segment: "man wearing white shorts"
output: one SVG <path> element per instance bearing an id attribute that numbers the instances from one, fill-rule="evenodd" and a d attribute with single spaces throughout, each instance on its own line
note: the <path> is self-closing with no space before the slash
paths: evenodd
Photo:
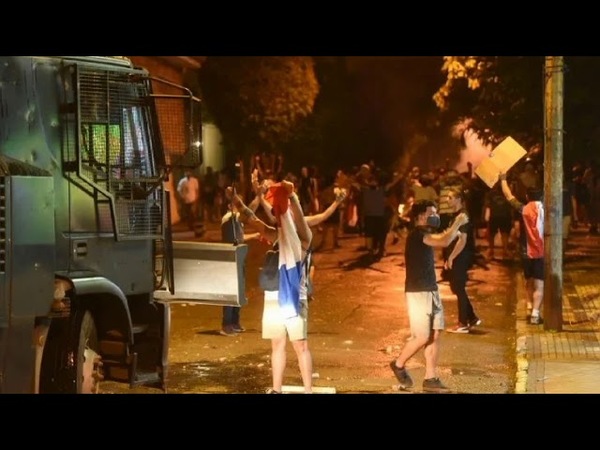
<path id="1" fill-rule="evenodd" d="M 302 275 L 294 280 L 295 285 L 290 287 L 290 299 L 293 300 L 294 313 L 290 315 L 290 310 L 282 306 L 283 293 L 275 291 L 265 293 L 265 309 L 267 305 L 267 297 L 274 300 L 269 301 L 271 320 L 267 320 L 267 330 L 264 330 L 263 320 L 263 336 L 271 340 L 272 348 L 272 364 L 273 387 L 268 391 L 272 393 L 281 393 L 284 372 L 286 364 L 286 354 L 285 350 L 287 339 L 286 333 L 290 333 L 290 339 L 298 358 L 298 362 L 304 387 L 306 393 L 312 393 L 312 357 L 308 347 L 306 323 L 306 280 L 302 269 Z M 312 233 L 304 217 L 293 183 L 284 181 L 270 187 L 272 202 L 269 207 L 276 222 L 277 227 L 272 227 L 259 220 L 237 195 L 233 197 L 233 203 L 241 211 L 241 216 L 256 228 L 266 240 L 273 242 L 277 241 L 280 248 L 280 277 L 283 250 L 299 258 L 294 261 L 303 261 L 312 239 Z M 294 272 L 294 266 L 289 264 L 290 272 Z M 275 305 L 279 306 L 279 315 L 275 311 Z M 261 199 L 266 199 L 261 192 Z"/>
<path id="2" fill-rule="evenodd" d="M 411 337 L 419 337 L 428 339 L 432 329 L 435 330 L 443 330 L 445 326 L 443 306 L 438 289 L 432 291 L 416 292 L 405 292 L 405 294 L 411 333 Z"/>
<path id="3" fill-rule="evenodd" d="M 307 327 L 308 307 L 306 299 L 301 298 L 300 303 L 301 308 L 298 316 L 287 318 L 283 317 L 278 301 L 278 291 L 265 291 L 264 296 L 264 308 L 262 320 L 262 338 L 267 339 L 276 339 L 289 337 L 290 342 L 307 339 Z"/>
<path id="4" fill-rule="evenodd" d="M 411 332 L 411 338 L 404 346 L 399 356 L 390 362 L 390 366 L 399 383 L 401 389 L 413 388 L 413 381 L 405 368 L 406 362 L 423 348 L 425 360 L 425 374 L 423 382 L 423 391 L 432 392 L 443 392 L 449 390 L 437 376 L 437 361 L 439 349 L 439 338 L 444 326 L 444 310 L 439 294 L 435 270 L 434 247 L 446 247 L 456 238 L 460 227 L 469 222 L 465 213 L 458 214 L 450 227 L 442 233 L 433 233 L 440 226 L 440 219 L 437 213 L 435 203 L 426 199 L 414 204 L 411 211 L 412 228 L 406 240 L 405 255 L 406 278 L 405 283 L 405 293 Z"/>
<path id="5" fill-rule="evenodd" d="M 262 337 L 271 341 L 272 353 L 271 351 L 272 386 L 266 393 L 282 393 L 283 378 L 286 365 L 286 346 L 288 338 L 291 343 L 296 354 L 304 388 L 306 393 L 312 392 L 312 358 L 308 343 L 308 284 L 309 274 L 306 260 L 309 241 L 301 242 L 303 263 L 299 287 L 299 299 L 298 314 L 291 317 L 285 315 L 279 301 L 279 291 L 264 291 L 264 306 L 262 322 Z M 293 212 L 297 229 L 301 229 L 303 225 L 311 228 L 321 223 L 333 214 L 340 203 L 344 201 L 345 193 L 341 193 L 336 199 L 324 212 L 311 216 L 303 216 L 300 206 L 295 195 L 291 197 L 290 206 Z M 272 205 L 261 195 L 263 207 L 270 221 L 275 223 L 276 219 L 272 213 Z M 303 221 L 298 223 L 296 219 Z"/>

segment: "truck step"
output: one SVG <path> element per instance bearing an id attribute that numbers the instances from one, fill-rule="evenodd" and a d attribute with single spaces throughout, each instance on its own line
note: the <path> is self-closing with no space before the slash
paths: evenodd
<path id="1" fill-rule="evenodd" d="M 132 383 L 132 386 L 147 386 L 151 387 L 162 388 L 163 382 L 160 377 L 160 375 L 156 372 L 137 372 Z"/>
<path id="2" fill-rule="evenodd" d="M 104 379 L 116 381 L 129 383 L 131 378 L 130 367 L 129 365 L 120 361 L 103 360 L 103 369 Z"/>
<path id="3" fill-rule="evenodd" d="M 129 354 L 128 347 L 126 343 L 122 341 L 106 340 L 100 340 L 99 343 L 99 349 L 106 359 L 106 357 L 119 357 L 126 358 Z"/>
<path id="4" fill-rule="evenodd" d="M 149 325 L 147 324 L 132 324 L 132 330 L 133 334 L 139 334 L 144 332 L 148 329 Z M 116 330 L 110 330 L 105 334 L 109 337 L 117 339 L 123 339 L 123 335 L 120 331 Z"/>
<path id="5" fill-rule="evenodd" d="M 158 372 L 144 371 L 137 371 L 132 377 L 130 365 L 123 361 L 111 360 L 103 360 L 103 366 L 104 378 L 110 380 L 128 383 L 132 386 L 144 386 L 153 387 L 159 389 L 163 389 L 163 382 Z"/>

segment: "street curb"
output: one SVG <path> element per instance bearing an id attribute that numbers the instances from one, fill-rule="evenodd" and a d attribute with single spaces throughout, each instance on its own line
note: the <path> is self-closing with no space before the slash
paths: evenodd
<path id="1" fill-rule="evenodd" d="M 528 353 L 528 349 L 527 345 L 528 339 L 526 328 L 528 326 L 519 319 L 523 314 L 526 318 L 527 312 L 526 307 L 527 297 L 524 278 L 522 273 L 517 267 L 513 274 L 514 279 L 515 293 L 516 299 L 515 303 L 516 321 L 516 362 L 517 368 L 514 392 L 518 394 L 529 393 L 528 389 L 530 362 L 527 357 Z"/>
<path id="2" fill-rule="evenodd" d="M 513 274 L 514 290 L 516 297 L 516 341 L 515 356 L 516 360 L 515 393 L 530 393 L 537 394 L 574 392 L 589 393 L 600 393 L 596 368 L 587 369 L 589 363 L 600 360 L 600 330 L 596 324 L 600 308 L 597 302 L 600 298 L 600 285 L 595 271 L 600 257 L 599 246 L 600 242 L 596 239 L 590 240 L 589 236 L 577 236 L 574 240 L 573 253 L 568 256 L 572 258 L 568 266 L 563 265 L 562 308 L 563 328 L 560 332 L 530 325 L 527 320 L 526 297 L 526 285 L 522 271 L 518 271 Z M 582 262 L 579 257 L 585 258 Z"/>
<path id="3" fill-rule="evenodd" d="M 516 342 L 516 357 L 517 369 L 515 387 L 515 393 L 526 393 L 527 389 L 528 375 L 529 363 L 527 359 L 527 346 L 526 344 L 527 340 L 526 336 L 518 336 Z"/>

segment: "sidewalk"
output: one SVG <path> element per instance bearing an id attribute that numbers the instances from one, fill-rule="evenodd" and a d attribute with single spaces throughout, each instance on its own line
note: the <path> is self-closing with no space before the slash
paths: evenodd
<path id="1" fill-rule="evenodd" d="M 569 238 L 569 244 L 563 266 L 563 304 L 562 308 L 563 328 L 561 332 L 544 331 L 544 325 L 530 325 L 526 320 L 525 284 L 522 271 L 518 270 L 516 276 L 517 309 L 516 314 L 517 377 L 515 393 L 560 393 L 567 394 L 600 393 L 600 236 L 590 236 L 583 230 L 575 230 Z"/>

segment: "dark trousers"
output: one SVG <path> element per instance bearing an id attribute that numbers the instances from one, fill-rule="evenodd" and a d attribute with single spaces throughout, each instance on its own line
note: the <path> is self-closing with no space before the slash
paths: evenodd
<path id="1" fill-rule="evenodd" d="M 468 278 L 468 271 L 470 264 L 470 258 L 460 257 L 459 255 L 453 262 L 452 268 L 449 272 L 449 280 L 452 293 L 457 296 L 458 310 L 458 316 L 459 322 L 463 325 L 467 325 L 477 318 L 474 311 L 466 290 L 466 285 Z"/>
<path id="2" fill-rule="evenodd" d="M 240 322 L 240 307 L 224 306 L 223 309 L 223 314 L 222 325 L 223 327 L 235 325 L 240 325 L 239 320 Z"/>
<path id="3" fill-rule="evenodd" d="M 191 231 L 195 231 L 195 224 L 198 214 L 198 205 L 197 201 L 192 203 L 183 203 L 183 209 L 188 227 Z"/>
<path id="4" fill-rule="evenodd" d="M 365 236 L 372 239 L 370 251 L 371 250 L 382 257 L 385 251 L 385 243 L 388 230 L 387 226 L 386 217 L 382 215 L 383 216 L 365 216 L 364 221 L 365 219 L 364 226 Z"/>

